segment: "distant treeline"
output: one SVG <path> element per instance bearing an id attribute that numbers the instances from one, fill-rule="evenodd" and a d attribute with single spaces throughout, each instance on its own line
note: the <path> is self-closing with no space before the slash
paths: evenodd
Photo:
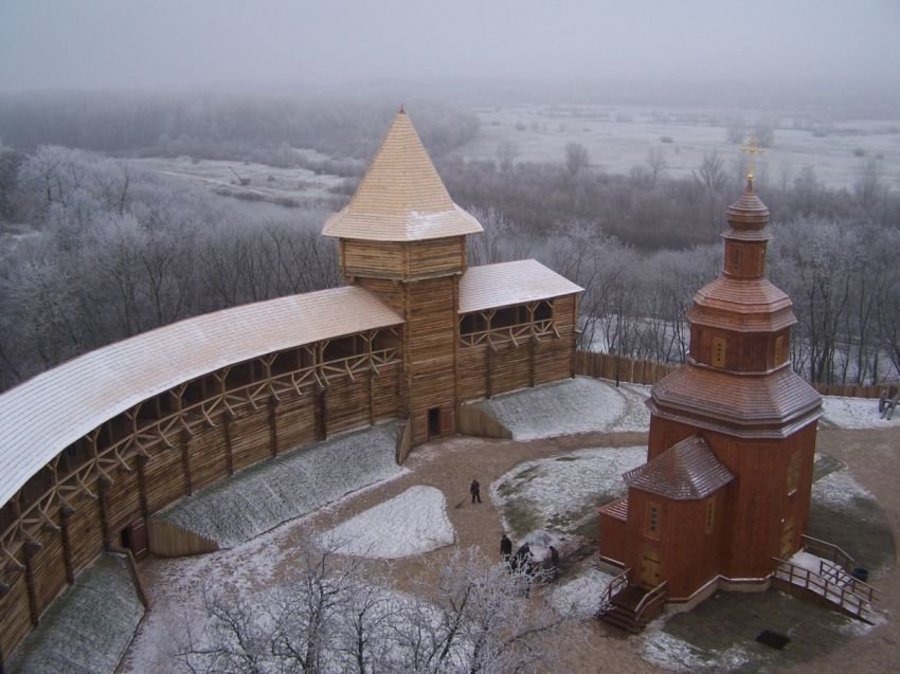
<path id="1" fill-rule="evenodd" d="M 286 147 L 314 149 L 337 160 L 344 159 L 367 160 L 373 154 L 400 102 L 383 104 L 346 96 L 304 98 L 300 95 L 210 93 L 78 92 L 50 92 L 42 93 L 0 94 L 0 138 L 6 145 L 30 152 L 40 145 L 50 144 L 117 154 L 188 155 L 201 158 L 248 160 L 277 164 L 277 151 Z M 474 115 L 427 102 L 413 102 L 417 127 L 427 148 L 437 156 L 474 138 L 479 122 Z M 349 164 L 360 169 L 364 164 Z"/>
<path id="2" fill-rule="evenodd" d="M 578 221 L 643 250 L 686 247 L 718 240 L 726 209 L 744 187 L 746 168 L 740 161 L 728 162 L 717 152 L 708 153 L 688 178 L 668 178 L 665 149 L 657 147 L 650 151 L 645 162 L 626 175 L 607 174 L 592 169 L 586 148 L 572 142 L 558 163 L 515 162 L 516 147 L 499 146 L 497 161 L 463 161 L 456 158 L 438 162 L 438 168 L 454 199 L 463 205 L 492 210 L 529 231 L 544 236 L 562 231 Z M 851 221 L 889 228 L 900 228 L 900 192 L 891 192 L 880 161 L 873 157 L 861 161 L 853 188 L 836 190 L 821 185 L 813 167 L 805 167 L 794 175 L 759 175 L 755 185 L 770 209 L 772 222 L 788 222 L 800 218 L 820 218 L 833 221 Z"/>

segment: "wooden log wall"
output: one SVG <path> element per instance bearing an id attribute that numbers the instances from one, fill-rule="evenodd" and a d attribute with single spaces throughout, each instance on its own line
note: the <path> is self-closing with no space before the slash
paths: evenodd
<path id="1" fill-rule="evenodd" d="M 458 293 L 458 276 L 449 276 L 407 284 L 407 316 L 406 375 L 410 409 L 413 426 L 413 443 L 421 443 L 429 438 L 428 409 L 441 408 L 443 427 L 455 428 L 454 414 L 456 405 L 455 378 L 456 335 L 458 328 L 456 308 Z"/>
<path id="2" fill-rule="evenodd" d="M 389 344 L 355 357 L 306 364 L 297 370 L 272 374 L 272 357 L 234 370 L 240 375 L 229 385 L 228 368 L 201 381 L 184 384 L 106 422 L 62 454 L 37 475 L 0 512 L 0 651 L 7 659 L 55 597 L 104 551 L 124 545 L 123 531 L 180 498 L 230 475 L 235 471 L 330 434 L 400 416 L 402 365 L 396 335 L 380 341 L 374 332 L 359 338 L 362 345 Z M 160 534 L 162 525 L 150 518 L 148 535 L 157 554 L 209 551 L 211 542 L 168 531 Z M 312 348 L 309 352 L 323 356 L 325 348 Z M 285 359 L 299 364 L 303 358 Z"/>
<path id="3" fill-rule="evenodd" d="M 574 345 L 577 304 L 577 296 L 571 295 L 553 299 L 553 321 L 538 321 L 496 328 L 492 326 L 479 333 L 458 339 L 457 367 L 458 395 L 460 401 L 472 400 L 559 380 L 573 376 L 575 352 Z M 494 310 L 484 312 L 483 324 L 488 326 Z M 517 305 L 520 314 L 527 315 L 526 305 Z"/>
<path id="4" fill-rule="evenodd" d="M 149 548 L 153 554 L 164 557 L 177 557 L 208 553 L 216 551 L 219 547 L 217 542 L 190 531 L 185 530 L 174 523 L 153 516 L 147 523 Z"/>
<path id="5" fill-rule="evenodd" d="M 459 432 L 463 435 L 502 439 L 509 439 L 513 437 L 512 432 L 504 425 L 475 405 L 461 405 L 458 411 Z"/>

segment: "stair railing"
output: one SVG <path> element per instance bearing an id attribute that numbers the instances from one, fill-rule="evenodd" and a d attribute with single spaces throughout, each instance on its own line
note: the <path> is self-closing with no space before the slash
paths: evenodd
<path id="1" fill-rule="evenodd" d="M 630 567 L 611 580 L 601 596 L 599 608 L 597 613 L 597 617 L 608 612 L 612 604 L 612 597 L 629 585 L 628 576 Z"/>

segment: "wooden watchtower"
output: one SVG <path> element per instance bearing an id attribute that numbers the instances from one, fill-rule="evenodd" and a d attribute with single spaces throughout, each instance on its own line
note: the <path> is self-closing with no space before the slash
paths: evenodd
<path id="1" fill-rule="evenodd" d="M 456 389 L 456 345 L 458 338 L 459 281 L 467 266 L 466 235 L 484 231 L 478 221 L 452 201 L 407 115 L 401 109 L 349 205 L 326 221 L 322 234 L 339 239 L 341 271 L 347 283 L 358 285 L 375 294 L 405 319 L 403 396 L 411 422 L 414 443 L 455 431 L 458 396 Z"/>

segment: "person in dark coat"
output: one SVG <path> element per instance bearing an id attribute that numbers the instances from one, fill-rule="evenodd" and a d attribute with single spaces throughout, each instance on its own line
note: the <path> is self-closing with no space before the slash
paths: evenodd
<path id="1" fill-rule="evenodd" d="M 552 544 L 549 548 L 550 572 L 553 579 L 557 578 L 559 575 L 559 560 L 560 562 L 559 554 L 556 548 Z"/>
<path id="2" fill-rule="evenodd" d="M 500 545 L 500 550 L 501 560 L 506 563 L 509 564 L 512 553 L 512 543 L 506 533 L 504 533 L 501 538 Z"/>
<path id="3" fill-rule="evenodd" d="M 520 546 L 516 553 L 515 562 L 516 567 L 527 574 L 532 573 L 532 561 L 533 557 L 529 545 L 526 541 L 522 546 Z"/>
<path id="4" fill-rule="evenodd" d="M 471 503 L 481 503 L 480 489 L 480 485 L 477 479 L 473 479 L 470 485 Z"/>

